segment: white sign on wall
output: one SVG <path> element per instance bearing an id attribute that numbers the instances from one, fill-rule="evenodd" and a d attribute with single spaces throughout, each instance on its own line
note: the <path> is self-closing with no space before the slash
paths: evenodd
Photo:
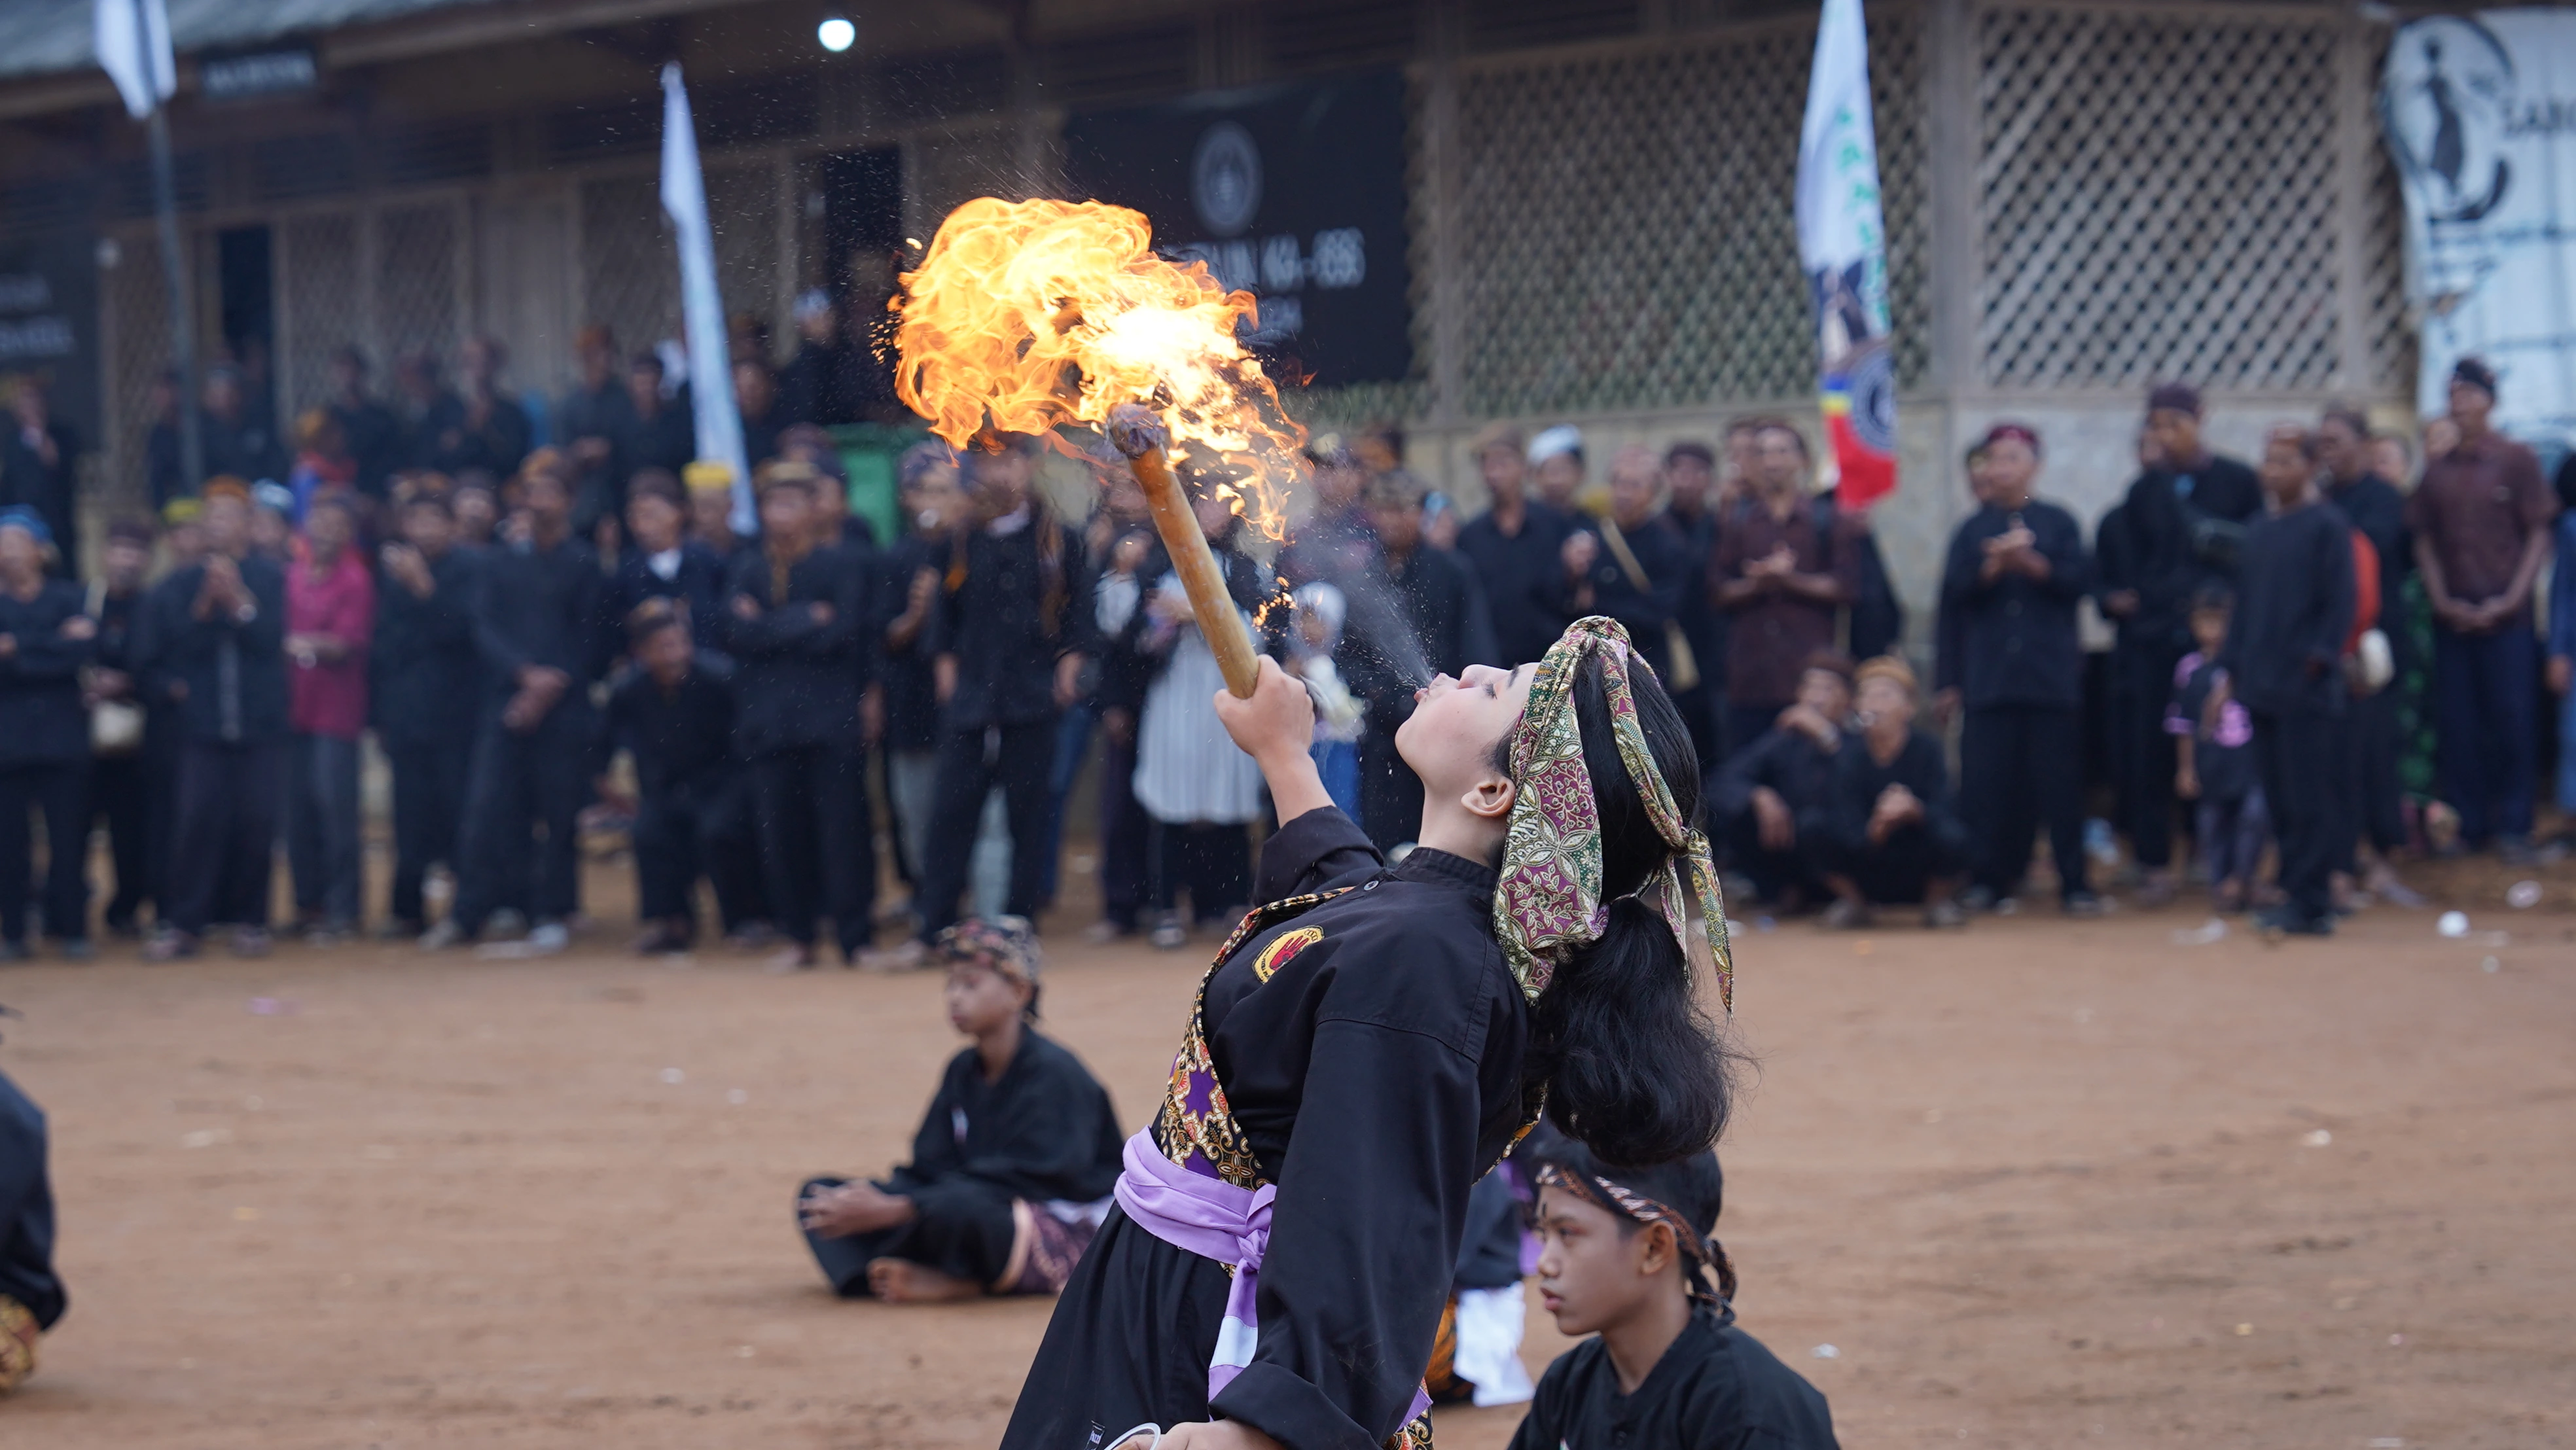
<path id="1" fill-rule="evenodd" d="M 2496 424 L 2525 441 L 2576 444 L 2576 10 L 2533 9 L 2431 17 L 2398 30 L 2383 74 L 2379 103 L 2382 130 L 2399 173 L 2406 205 L 2406 283 L 2422 328 L 2418 409 L 2429 417 L 2447 411 L 2447 379 L 2459 356 L 2481 356 L 2501 374 Z"/>

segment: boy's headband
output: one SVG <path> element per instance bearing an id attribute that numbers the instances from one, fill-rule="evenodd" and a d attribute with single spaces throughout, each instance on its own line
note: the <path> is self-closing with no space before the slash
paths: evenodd
<path id="1" fill-rule="evenodd" d="M 1691 1298 L 1715 1305 L 1733 1300 L 1739 1284 L 1730 1260 L 1714 1236 L 1705 1236 L 1680 1213 L 1664 1203 L 1637 1193 L 1605 1176 L 1573 1174 L 1553 1163 L 1542 1167 L 1535 1182 L 1540 1189 L 1554 1188 L 1571 1194 L 1608 1212 L 1623 1215 L 1642 1225 L 1663 1224 L 1672 1231 L 1676 1245 L 1692 1265 L 1688 1275 Z M 1713 1271 L 1718 1282 L 1712 1291 L 1703 1273 Z"/>
<path id="2" fill-rule="evenodd" d="M 1688 907 L 1696 900 L 1723 1007 L 1731 1012 L 1732 969 L 1722 900 L 1706 834 L 1682 815 L 1652 755 L 1639 719 L 1629 671 L 1652 674 L 1619 622 L 1595 615 L 1571 624 L 1537 667 L 1524 716 L 1512 742 L 1512 775 L 1516 788 L 1494 905 L 1495 934 L 1525 995 L 1534 1002 L 1544 991 L 1557 965 L 1604 935 L 1608 921 L 1600 822 L 1572 690 L 1585 658 L 1598 655 L 1619 756 L 1671 858 L 1636 895 L 1653 898 L 1689 961 L 1697 957 Z"/>

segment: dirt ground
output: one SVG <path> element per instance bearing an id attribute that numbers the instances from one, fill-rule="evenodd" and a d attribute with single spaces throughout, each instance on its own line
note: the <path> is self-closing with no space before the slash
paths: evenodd
<path id="1" fill-rule="evenodd" d="M 49 1450 L 299 1450 L 303 1447 L 980 1447 L 996 1440 L 1048 1307 L 1028 1300 L 907 1309 L 832 1300 L 792 1228 L 788 1202 L 801 1175 L 877 1169 L 900 1157 L 950 1040 L 931 977 L 771 976 L 735 955 L 640 963 L 603 926 L 564 959 L 509 963 L 372 945 L 150 968 L 120 948 L 92 966 L 34 965 L 0 972 L 0 999 L 17 1008 L 0 1061 L 50 1111 L 70 1311 L 23 1394 L 0 1405 L 0 1443 Z M 1760 1066 L 1724 1151 L 1731 1193 L 1721 1233 L 1742 1274 L 1742 1322 L 1828 1394 L 1846 1446 L 2576 1446 L 2576 873 L 2559 866 L 2539 908 L 2511 910 L 2496 882 L 2449 882 L 2473 934 L 2446 941 L 2429 913 L 2370 912 L 2334 942 L 2177 944 L 2200 911 L 1987 921 L 1962 934 L 1826 935 L 1798 922 L 1742 935 L 1737 1032 Z M 1205 953 L 1056 946 L 1047 1027 L 1096 1067 L 1131 1120 L 1152 1100 Z M 1502 1446 L 1517 1411 L 1443 1411 L 1438 1436 L 1452 1450 Z M 592 900 L 621 922 L 622 872 L 599 870 Z M 1542 1319 L 1531 1326 L 1534 1370 L 1564 1346 Z"/>

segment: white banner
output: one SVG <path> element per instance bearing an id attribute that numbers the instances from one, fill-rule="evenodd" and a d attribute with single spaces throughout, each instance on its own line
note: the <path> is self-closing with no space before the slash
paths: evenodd
<path id="1" fill-rule="evenodd" d="M 94 41 L 98 63 L 111 77 L 133 119 L 142 120 L 175 92 L 175 65 L 165 0 L 94 0 Z"/>
<path id="2" fill-rule="evenodd" d="M 1896 488 L 1896 408 L 1884 229 L 1864 20 L 1860 0 L 1823 0 L 1802 127 L 1794 199 L 1800 259 L 1812 293 L 1819 344 L 1821 409 L 1838 501 L 1844 508 L 1864 509 Z"/>
<path id="3" fill-rule="evenodd" d="M 667 63 L 661 74 L 666 103 L 661 185 L 661 204 L 674 223 L 681 270 L 684 333 L 689 361 L 697 457 L 725 463 L 733 470 L 732 529 L 744 538 L 758 532 L 758 520 L 731 371 L 729 340 L 717 283 L 710 222 L 693 120 L 679 64 Z"/>
<path id="4" fill-rule="evenodd" d="M 2447 381 L 2458 357 L 2479 355 L 2501 374 L 2495 425 L 2526 442 L 2576 444 L 2576 143 L 2576 11 L 2538 8 L 2421 18 L 2396 32 L 2382 80 L 2378 109 L 2386 142 L 2399 170 L 2405 203 L 2406 286 L 2421 329 L 2418 409 L 2428 418 L 2447 411 Z"/>

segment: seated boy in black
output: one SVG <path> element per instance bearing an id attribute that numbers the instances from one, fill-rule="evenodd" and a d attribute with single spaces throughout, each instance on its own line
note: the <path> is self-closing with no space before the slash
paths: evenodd
<path id="1" fill-rule="evenodd" d="M 1790 911 L 1817 902 L 1829 894 L 1818 872 L 1811 838 L 1821 835 L 1828 788 L 1837 754 L 1845 747 L 1852 702 L 1853 665 L 1839 653 L 1821 652 L 1810 660 L 1801 676 L 1795 703 L 1779 715 L 1774 726 L 1746 747 L 1729 756 L 1716 778 L 1715 803 L 1729 866 L 1749 878 L 1760 902 Z"/>
<path id="2" fill-rule="evenodd" d="M 694 887 L 701 874 L 711 878 L 725 931 L 737 931 L 758 913 L 757 839 L 749 807 L 749 781 L 731 749 L 736 710 L 731 664 L 719 655 L 696 651 L 687 613 L 670 598 L 650 598 L 637 607 L 626 627 L 635 665 L 612 689 L 607 714 L 606 749 L 631 751 L 640 794 L 632 831 L 643 932 L 634 945 L 638 953 L 686 952 L 695 938 Z"/>
<path id="3" fill-rule="evenodd" d="M 55 1222 L 46 1169 L 47 1132 L 43 1114 L 5 1074 L 0 1074 L 0 1396 L 16 1389 L 35 1369 L 38 1336 L 57 1322 L 66 1308 L 65 1294 L 51 1262 Z"/>
<path id="4" fill-rule="evenodd" d="M 1060 1290 L 1104 1219 L 1122 1164 L 1123 1138 L 1107 1093 L 1072 1053 L 1036 1032 L 1040 962 L 1036 939 L 1025 921 L 1007 917 L 997 924 L 971 918 L 939 933 L 930 955 L 947 968 L 946 1002 L 950 1025 L 975 1041 L 950 1061 L 917 1134 L 911 1162 L 875 1183 L 828 1177 L 809 1180 L 799 1192 L 799 1220 L 819 1264 L 839 1295 L 924 1303 L 990 1294 L 1053 1293 Z"/>
<path id="5" fill-rule="evenodd" d="M 1713 1151 L 1647 1170 L 1608 1169 L 1575 1142 L 1564 1141 L 1540 1169 L 1537 1219 L 1542 1248 L 1537 1268 L 1541 1299 L 1563 1333 L 1596 1335 L 1556 1360 L 1543 1375 L 1511 1450 L 1563 1450 L 1568 1447 L 1632 1450 L 1835 1450 L 1830 1411 L 1822 1395 L 1733 1322 L 1734 1270 L 1712 1235 L 1722 1204 L 1722 1177 Z"/>
<path id="6" fill-rule="evenodd" d="M 1826 879 L 1838 898 L 1825 917 L 1827 926 L 1857 928 L 1871 924 L 1874 905 L 1922 902 L 1927 926 L 1952 927 L 1964 920 L 1952 896 L 1969 859 L 1966 832 L 1955 811 L 1944 754 L 1939 741 L 1912 728 L 1920 700 L 1915 675 L 1903 661 L 1886 655 L 1866 662 L 1857 669 L 1859 735 L 1836 754 L 1828 797 L 1823 863 Z"/>

